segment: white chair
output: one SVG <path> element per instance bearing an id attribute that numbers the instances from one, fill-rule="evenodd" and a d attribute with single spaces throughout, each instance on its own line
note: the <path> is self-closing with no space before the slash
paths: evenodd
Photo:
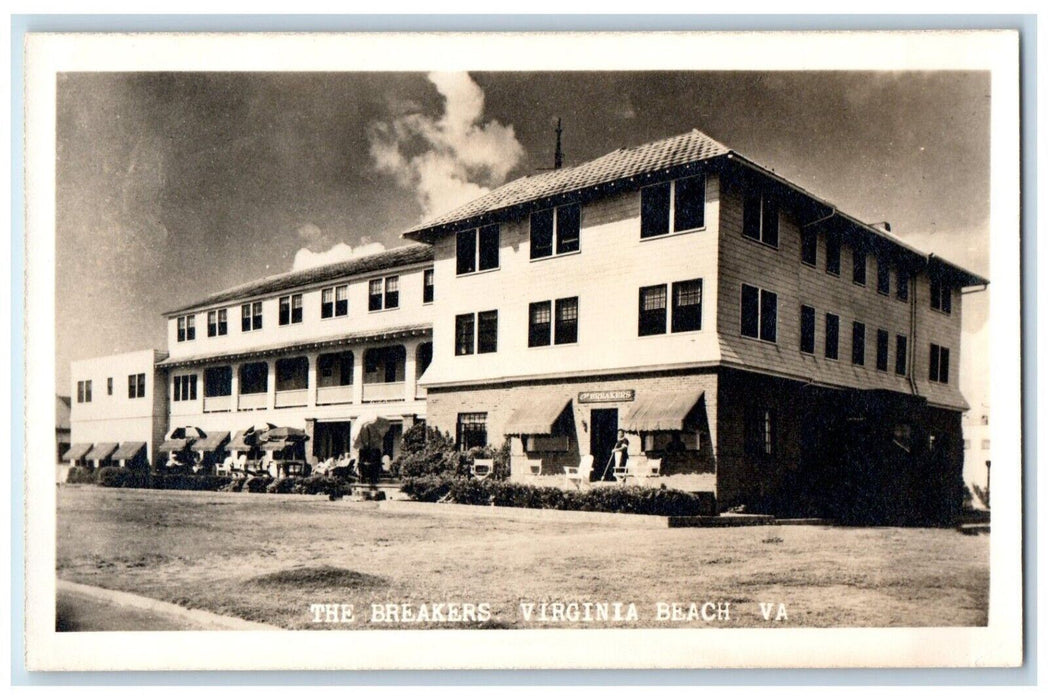
<path id="1" fill-rule="evenodd" d="M 229 475 L 235 467 L 235 458 L 231 455 L 225 458 L 220 465 L 217 466 L 216 471 L 217 475 Z"/>
<path id="2" fill-rule="evenodd" d="M 235 469 L 241 474 L 245 474 L 247 465 L 247 455 L 242 453 L 236 458 L 235 463 Z"/>
<path id="3" fill-rule="evenodd" d="M 663 458 L 651 459 L 649 458 L 644 466 L 643 471 L 637 472 L 646 478 L 655 478 L 660 477 Z"/>
<path id="4" fill-rule="evenodd" d="M 531 476 L 536 477 L 541 475 L 542 471 L 542 458 L 537 458 L 535 459 L 528 459 L 527 461 L 528 471 Z"/>
<path id="5" fill-rule="evenodd" d="M 578 466 L 564 466 L 566 484 L 573 484 L 576 488 L 581 490 L 581 485 L 584 481 L 588 481 L 592 471 L 594 459 L 592 455 L 587 454 L 582 456 Z"/>
<path id="6" fill-rule="evenodd" d="M 493 473 L 493 459 L 474 459 L 471 469 L 471 473 L 475 478 L 482 479 L 486 478 Z"/>
<path id="7" fill-rule="evenodd" d="M 629 462 L 622 464 L 622 452 L 617 451 L 613 453 L 614 461 L 613 476 L 620 484 L 624 483 L 627 478 L 632 475 L 630 471 Z"/>

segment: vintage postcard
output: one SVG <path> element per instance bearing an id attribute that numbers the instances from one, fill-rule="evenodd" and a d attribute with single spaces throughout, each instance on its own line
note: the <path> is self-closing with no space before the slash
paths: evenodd
<path id="1" fill-rule="evenodd" d="M 960 32 L 164 35 L 29 35 L 25 53 L 27 235 L 26 646 L 29 670 L 971 667 L 1022 663 L 1019 317 L 1019 73 L 1015 32 Z"/>

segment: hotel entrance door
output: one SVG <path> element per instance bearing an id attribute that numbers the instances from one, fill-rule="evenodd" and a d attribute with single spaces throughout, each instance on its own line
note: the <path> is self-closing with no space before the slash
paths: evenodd
<path id="1" fill-rule="evenodd" d="M 594 470 L 590 476 L 591 481 L 599 481 L 606 471 L 608 478 L 613 478 L 611 469 L 606 469 L 617 439 L 618 423 L 618 409 L 592 409 L 590 416 L 590 453 L 594 458 Z"/>

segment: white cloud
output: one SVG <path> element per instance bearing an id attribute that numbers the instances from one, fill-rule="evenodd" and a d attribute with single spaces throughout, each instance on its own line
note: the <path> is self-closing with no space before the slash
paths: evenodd
<path id="1" fill-rule="evenodd" d="M 524 155 L 523 146 L 517 141 L 513 127 L 494 120 L 481 123 L 484 107 L 484 91 L 465 73 L 432 73 L 427 77 L 444 99 L 444 113 L 435 119 L 416 110 L 396 116 L 391 121 L 372 124 L 369 134 L 370 152 L 376 169 L 393 176 L 402 187 L 412 188 L 426 218 L 431 217 L 454 208 L 488 192 L 490 188 L 502 184 Z"/>
<path id="2" fill-rule="evenodd" d="M 359 244 L 354 247 L 327 234 L 314 224 L 307 223 L 297 229 L 297 234 L 304 246 L 296 252 L 291 271 L 311 268 L 383 252 L 387 249 L 381 242 L 373 241 L 367 236 L 361 238 Z"/>

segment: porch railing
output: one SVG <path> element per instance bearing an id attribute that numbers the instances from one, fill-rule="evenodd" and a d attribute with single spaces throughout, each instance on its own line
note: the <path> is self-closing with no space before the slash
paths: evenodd
<path id="1" fill-rule="evenodd" d="M 227 395 L 225 396 L 205 396 L 203 400 L 203 410 L 205 413 L 216 412 L 227 412 L 232 410 L 232 396 Z"/>
<path id="2" fill-rule="evenodd" d="M 363 401 L 368 402 L 397 401 L 402 401 L 405 397 L 405 382 L 389 382 L 385 383 L 363 384 Z"/>
<path id="3" fill-rule="evenodd" d="M 241 394 L 238 398 L 238 410 L 250 410 L 265 409 L 267 406 L 267 393 L 254 393 L 252 394 Z"/>
<path id="4" fill-rule="evenodd" d="M 340 385 L 338 386 L 330 386 L 318 387 L 317 392 L 317 404 L 330 404 L 351 403 L 353 399 L 353 385 Z"/>
<path id="5" fill-rule="evenodd" d="M 275 407 L 278 408 L 307 406 L 308 400 L 308 389 L 296 389 L 292 390 L 275 391 Z"/>

